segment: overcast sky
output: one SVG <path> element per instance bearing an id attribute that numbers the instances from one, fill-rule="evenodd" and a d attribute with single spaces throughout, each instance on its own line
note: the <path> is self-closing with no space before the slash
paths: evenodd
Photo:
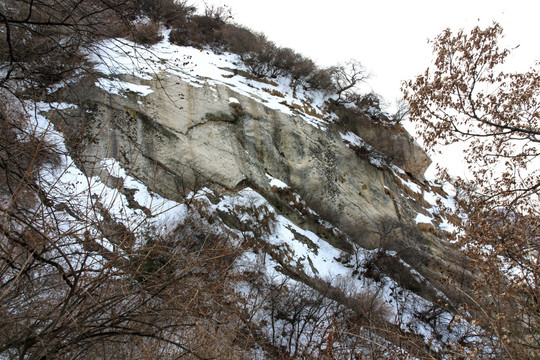
<path id="1" fill-rule="evenodd" d="M 510 48 L 517 47 L 508 60 L 508 68 L 518 71 L 525 71 L 540 59 L 540 0 L 375 0 L 268 0 L 264 1 L 250 0 L 194 0 L 197 7 L 204 10 L 205 4 L 217 6 L 229 5 L 236 22 L 263 33 L 278 45 L 292 48 L 315 61 L 319 66 L 329 66 L 352 59 L 359 60 L 372 75 L 366 91 L 373 91 L 381 96 L 389 106 L 387 110 L 391 112 L 395 101 L 401 98 L 401 82 L 422 73 L 430 64 L 432 57 L 431 47 L 427 42 L 447 28 L 456 31 L 462 28 L 468 31 L 476 26 L 486 27 L 496 21 L 504 28 L 503 46 Z M 461 148 L 456 146 L 452 148 L 441 148 L 442 154 L 430 153 L 435 162 L 447 166 L 456 175 L 466 176 L 466 166 L 460 155 Z M 432 178 L 435 174 L 435 165 L 426 174 Z M 407 129 L 414 133 L 413 125 L 405 124 Z"/>
<path id="2" fill-rule="evenodd" d="M 477 25 L 486 26 L 496 21 L 503 25 L 506 45 L 511 46 L 520 45 L 512 57 L 513 67 L 525 69 L 534 64 L 534 60 L 540 60 L 540 48 L 539 44 L 540 28 L 539 14 L 540 4 L 539 0 L 489 0 L 453 0 L 449 1 L 427 0 L 372 0 L 368 1 L 338 0 L 325 1 L 309 0 L 208 0 L 195 2 L 200 10 L 206 5 L 229 6 L 236 22 L 266 34 L 268 38 L 281 46 L 290 47 L 314 60 L 318 65 L 329 66 L 351 59 L 360 60 L 372 75 L 368 85 L 390 103 L 401 97 L 400 81 L 414 77 L 430 65 L 431 57 L 431 46 L 426 42 L 448 27 L 454 30 L 462 28 L 469 29 Z"/>

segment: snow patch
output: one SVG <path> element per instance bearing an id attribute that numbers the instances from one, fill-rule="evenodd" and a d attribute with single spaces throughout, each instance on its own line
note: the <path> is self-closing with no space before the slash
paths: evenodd
<path id="1" fill-rule="evenodd" d="M 125 93 L 130 92 L 135 93 L 141 96 L 146 96 L 154 92 L 150 86 L 144 85 L 134 84 L 129 82 L 121 81 L 116 79 L 112 80 L 104 78 L 99 78 L 95 83 L 96 86 L 110 93 L 126 97 Z"/>
<path id="2" fill-rule="evenodd" d="M 346 134 L 342 133 L 340 133 L 341 138 L 347 143 L 352 144 L 350 145 L 356 146 L 360 148 L 366 148 L 370 152 L 373 148 L 357 135 L 350 131 L 349 130 Z"/>
<path id="3" fill-rule="evenodd" d="M 240 73 L 249 71 L 238 55 L 225 52 L 221 54 L 217 54 L 210 50 L 179 46 L 172 44 L 168 41 L 168 30 L 163 30 L 164 40 L 148 48 L 136 44 L 124 39 L 110 39 L 97 44 L 97 51 L 88 55 L 89 59 L 95 63 L 96 70 L 111 78 L 123 74 L 128 74 L 146 80 L 152 79 L 158 74 L 166 74 L 178 77 L 196 87 L 207 87 L 214 90 L 217 85 L 225 85 L 239 93 L 262 103 L 268 107 L 286 114 L 297 116 L 312 125 L 322 130 L 326 130 L 327 123 L 335 119 L 335 115 L 328 114 L 324 112 L 329 95 L 321 91 L 306 90 L 302 86 L 296 87 L 295 92 L 291 86 L 292 79 L 288 77 L 281 77 L 273 79 L 273 83 L 263 80 L 259 81 L 255 79 L 243 77 Z M 150 93 L 151 89 L 116 80 L 100 79 L 96 85 L 111 93 L 121 95 L 121 90 L 134 92 L 145 96 Z M 309 104 L 309 109 L 304 111 L 305 105 Z M 231 96 L 228 102 L 235 102 Z"/>
<path id="4" fill-rule="evenodd" d="M 270 187 L 274 187 L 274 186 L 280 189 L 285 189 L 290 188 L 287 184 L 280 180 L 275 178 L 268 174 L 266 174 L 266 177 L 269 179 L 270 183 Z"/>
<path id="5" fill-rule="evenodd" d="M 415 222 L 418 224 L 422 223 L 433 224 L 432 222 L 434 219 L 425 215 L 419 213 L 415 218 Z"/>

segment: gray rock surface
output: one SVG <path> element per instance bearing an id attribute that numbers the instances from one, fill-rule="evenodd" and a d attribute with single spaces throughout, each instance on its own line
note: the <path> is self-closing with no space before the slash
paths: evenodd
<path id="1" fill-rule="evenodd" d="M 268 198 L 274 196 L 267 174 L 286 183 L 322 218 L 346 233 L 352 241 L 368 249 L 383 248 L 395 251 L 427 278 L 440 279 L 457 262 L 455 253 L 438 236 L 435 227 L 418 228 L 414 220 L 417 213 L 426 213 L 426 204 L 421 194 L 415 193 L 403 183 L 413 182 L 420 187 L 430 186 L 422 182 L 422 174 L 430 160 L 402 128 L 371 124 L 364 119 L 343 124 L 329 124 L 328 129 L 322 130 L 305 121 L 301 114 L 292 115 L 271 109 L 256 99 L 244 96 L 229 87 L 221 85 L 193 86 L 171 75 L 150 81 L 131 78 L 125 80 L 151 86 L 154 92 L 144 97 L 134 93 L 110 94 L 88 83 L 75 86 L 67 97 L 69 101 L 79 103 L 79 108 L 63 111 L 55 125 L 63 130 L 74 154 L 86 171 L 104 176 L 97 165 L 100 159 L 114 157 L 134 176 L 140 179 L 151 189 L 170 199 L 181 200 L 189 192 L 205 187 L 220 191 L 234 191 L 247 186 L 252 187 Z M 367 141 L 387 162 L 377 163 L 371 159 L 372 154 L 355 151 L 344 142 L 340 133 L 352 131 Z M 397 175 L 388 165 L 390 161 L 400 165 L 408 174 Z M 296 221 L 306 226 L 315 226 L 299 216 Z"/>

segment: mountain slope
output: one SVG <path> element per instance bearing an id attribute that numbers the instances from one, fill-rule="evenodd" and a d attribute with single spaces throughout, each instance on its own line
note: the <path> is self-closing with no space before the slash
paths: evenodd
<path id="1" fill-rule="evenodd" d="M 22 357 L 32 352 L 37 357 L 140 358 L 185 356 L 195 358 L 447 358 L 473 350 L 483 335 L 482 330 L 460 318 L 455 310 L 468 296 L 461 291 L 473 277 L 460 268 L 464 260 L 446 238 L 459 220 L 451 197 L 422 175 L 431 161 L 405 130 L 375 107 L 338 104 L 339 95 L 311 88 L 307 83 L 289 76 L 255 77 L 240 56 L 215 49 L 178 46 L 168 42 L 166 29 L 162 41 L 146 48 L 124 39 L 110 39 L 92 44 L 93 52 L 85 54 L 94 71 L 74 74 L 65 84 L 51 86 L 34 99 L 20 102 L 2 88 L 0 95 L 6 107 L 2 119 L 17 110 L 26 113 L 5 132 L 17 137 L 22 147 L 45 147 L 53 159 L 32 169 L 32 153 L 27 168 L 13 173 L 25 180 L 2 195 L 2 234 L 3 238 L 2 298 L 7 327 L 1 327 L 0 353 Z M 17 158 L 1 147 L 3 162 Z M 135 339 L 142 345 L 136 349 L 128 345 Z"/>
<path id="2" fill-rule="evenodd" d="M 348 351 L 370 354 L 369 347 L 358 340 L 366 336 L 388 344 L 375 350 L 389 353 L 398 352 L 419 356 L 425 351 L 433 357 L 452 349 L 452 342 L 463 341 L 477 331 L 472 325 L 461 324 L 443 305 L 461 300 L 452 285 L 452 279 L 460 275 L 460 257 L 442 237 L 445 231 L 452 229 L 452 218 L 439 210 L 439 205 L 453 206 L 443 190 L 424 180 L 422 174 L 429 163 L 427 157 L 400 126 L 390 124 L 383 114 L 369 111 L 343 118 L 327 109 L 332 95 L 290 87 L 287 77 L 268 80 L 251 78 L 235 55 L 172 45 L 165 40 L 148 49 L 116 40 L 102 44 L 103 53 L 95 59 L 99 78 L 85 78 L 62 93 L 64 100 L 74 105 L 48 115 L 66 137 L 69 151 L 87 177 L 100 179 L 106 187 L 115 190 L 126 206 L 151 220 L 159 209 L 144 203 L 138 195 L 146 191 L 126 180 L 134 177 L 165 198 L 181 203 L 189 196 L 189 204 L 175 206 L 168 220 L 179 224 L 192 211 L 214 222 L 246 249 L 233 265 L 245 273 L 257 274 L 252 282 L 240 286 L 252 323 L 270 343 L 294 357 L 307 349 L 315 355 L 321 350 L 324 339 L 335 325 L 321 309 L 328 305 L 352 311 L 360 330 L 336 348 L 354 339 L 357 344 Z M 293 296 L 299 288 L 309 293 L 305 302 L 321 296 L 322 302 L 310 318 L 275 317 L 276 307 L 289 305 L 267 302 L 275 296 Z M 123 223 L 130 217 L 121 216 L 111 207 L 111 213 Z M 119 164 L 125 171 L 111 170 Z"/>

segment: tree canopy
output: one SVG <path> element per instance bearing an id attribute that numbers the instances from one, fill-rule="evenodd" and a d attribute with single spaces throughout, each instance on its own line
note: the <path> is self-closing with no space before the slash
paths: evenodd
<path id="1" fill-rule="evenodd" d="M 538 244 L 540 233 L 539 202 L 540 180 L 539 168 L 540 134 L 540 76 L 538 68 L 533 67 L 522 73 L 504 72 L 504 63 L 511 51 L 498 45 L 503 32 L 500 25 L 495 24 L 484 29 L 477 27 L 470 32 L 445 30 L 432 41 L 434 57 L 433 65 L 415 79 L 405 82 L 403 88 L 405 100 L 410 104 L 410 119 L 418 126 L 422 139 L 428 148 L 458 143 L 466 144 L 464 157 L 468 165 L 469 179 L 453 178 L 445 171 L 442 175 L 451 181 L 462 195 L 459 200 L 462 210 L 466 216 L 458 244 L 471 257 L 478 276 L 477 291 L 475 295 L 476 319 L 483 327 L 492 331 L 495 344 L 508 358 L 526 358 L 538 356 L 540 349 L 539 274 Z"/>

